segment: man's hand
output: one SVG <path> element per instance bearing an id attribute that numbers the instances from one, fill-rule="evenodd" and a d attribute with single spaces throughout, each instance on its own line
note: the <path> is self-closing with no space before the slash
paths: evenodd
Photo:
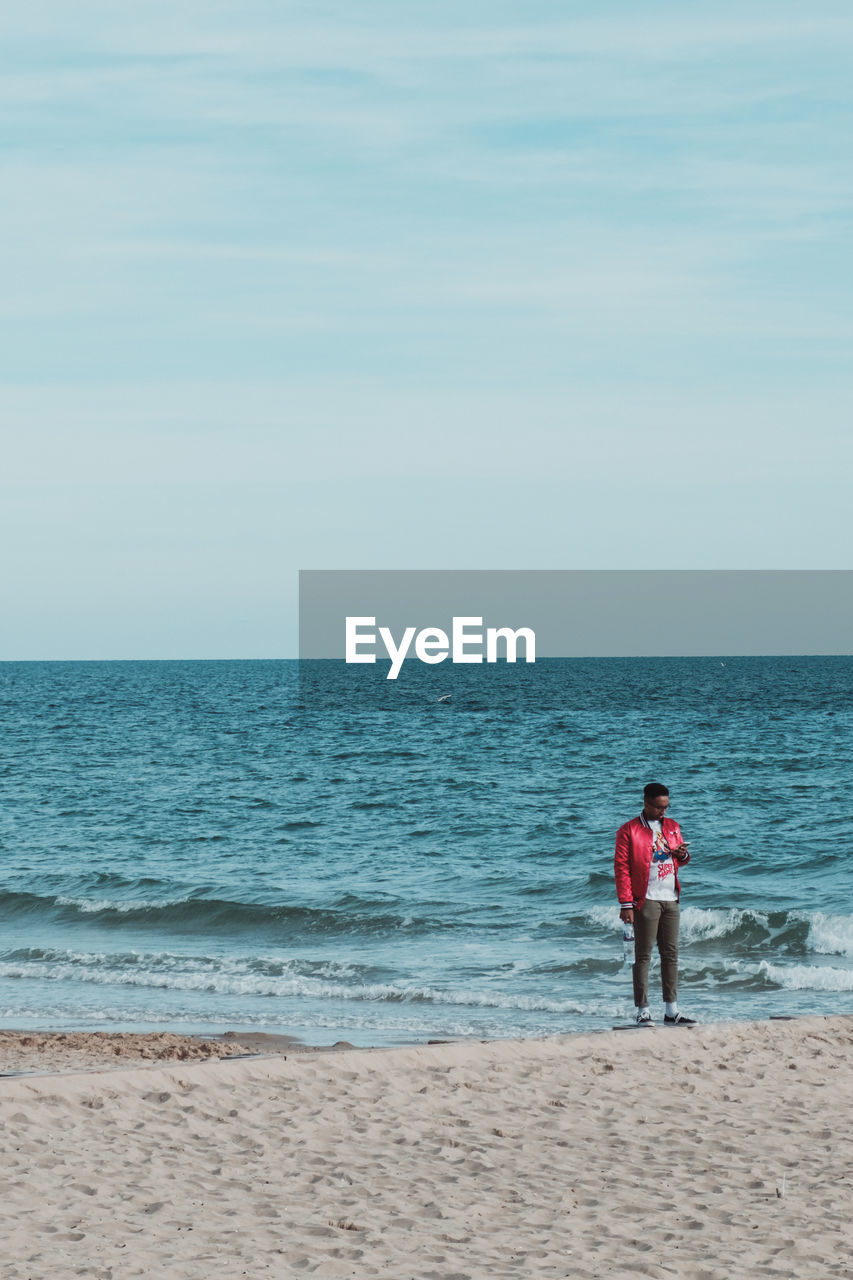
<path id="1" fill-rule="evenodd" d="M 688 846 L 683 840 L 680 845 L 672 851 L 675 858 L 679 863 L 683 863 L 689 860 L 690 856 Z"/>
<path id="2" fill-rule="evenodd" d="M 634 920 L 634 912 L 632 908 L 622 908 L 620 911 L 620 918 L 623 923 L 629 924 L 633 924 Z"/>

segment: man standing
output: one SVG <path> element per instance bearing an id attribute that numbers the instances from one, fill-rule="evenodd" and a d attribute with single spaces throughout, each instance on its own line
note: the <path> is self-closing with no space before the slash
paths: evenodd
<path id="1" fill-rule="evenodd" d="M 652 947 L 656 942 L 660 956 L 663 997 L 666 1004 L 664 1022 L 668 1025 L 694 1025 L 694 1021 L 677 1010 L 677 973 L 680 887 L 677 869 L 688 862 L 690 855 L 677 822 L 665 816 L 669 803 L 669 789 L 660 783 L 649 783 L 645 787 L 642 814 L 624 824 L 617 832 L 615 854 L 615 878 L 622 922 L 634 925 L 635 945 L 635 962 L 633 966 L 633 984 L 637 1026 L 654 1026 L 648 999 L 648 979 Z"/>

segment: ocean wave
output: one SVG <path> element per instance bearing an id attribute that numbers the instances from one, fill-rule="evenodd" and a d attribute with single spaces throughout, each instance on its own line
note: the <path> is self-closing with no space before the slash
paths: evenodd
<path id="1" fill-rule="evenodd" d="M 748 908 L 715 909 L 687 906 L 680 909 L 680 938 L 682 946 L 725 941 L 732 946 L 745 948 L 767 942 L 790 953 L 853 956 L 853 916 L 833 915 L 819 911 L 786 910 L 766 912 Z M 585 917 L 593 924 L 616 931 L 620 926 L 619 907 L 592 907 Z"/>
<path id="2" fill-rule="evenodd" d="M 753 966 L 732 964 L 731 972 L 758 980 L 767 986 L 793 991 L 824 991 L 847 992 L 853 991 L 853 969 L 845 969 L 828 966 L 810 965 L 785 965 L 763 960 Z"/>
<path id="3" fill-rule="evenodd" d="M 680 935 L 682 943 L 729 938 L 755 932 L 756 926 L 765 936 L 770 937 L 768 917 L 762 913 L 748 909 L 731 908 L 727 909 L 708 909 L 687 906 L 680 909 Z M 586 918 L 596 925 L 615 930 L 620 927 L 619 906 L 593 907 L 586 914 Z"/>
<path id="4" fill-rule="evenodd" d="M 381 982 L 346 982 L 313 973 L 298 972 L 298 965 L 266 960 L 267 972 L 259 971 L 259 961 L 217 960 L 207 957 L 192 958 L 168 953 L 111 955 L 104 953 L 49 951 L 37 948 L 13 952 L 0 962 L 0 979 L 85 983 L 241 996 L 399 1004 L 425 1004 L 570 1015 L 588 1012 L 587 1005 L 571 999 L 557 1000 L 534 995 L 476 990 L 447 990 L 428 986 Z M 334 977 L 344 977 L 340 971 Z"/>
<path id="5" fill-rule="evenodd" d="M 72 896 L 60 894 L 51 900 L 56 907 L 71 907 L 83 915 L 95 915 L 106 913 L 125 915 L 136 913 L 147 913 L 182 905 L 192 900 L 188 895 L 170 898 L 154 899 L 92 899 L 80 896 Z"/>
<path id="6" fill-rule="evenodd" d="M 816 912 L 806 918 L 809 924 L 808 949 L 818 954 L 829 954 L 853 956 L 853 916 L 837 916 Z"/>
<path id="7" fill-rule="evenodd" d="M 420 916 L 407 909 L 393 910 L 394 902 L 386 898 L 374 900 L 347 894 L 325 907 L 290 905 L 280 902 L 249 902 L 214 896 L 203 896 L 194 890 L 175 896 L 151 897 L 111 897 L 64 893 L 43 895 L 26 892 L 0 891 L 0 918 L 11 920 L 23 916 L 42 916 L 67 921 L 79 918 L 108 927 L 132 925 L 156 929 L 178 929 L 182 932 L 260 932 L 305 936 L 360 935 L 376 936 L 402 931 L 429 932 L 453 928 L 452 922 Z"/>
<path id="8" fill-rule="evenodd" d="M 15 949 L 0 955 L 0 962 L 12 966 L 61 964 L 86 968 L 101 967 L 122 970 L 143 969 L 152 974 L 184 971 L 203 974 L 213 972 L 248 974 L 274 979 L 286 975 L 298 975 L 303 977 L 363 980 L 381 971 L 371 966 L 336 960 L 313 960 L 301 957 L 251 956 L 219 957 L 168 952 L 142 952 L 133 950 L 124 952 L 85 952 L 66 949 L 35 946 Z"/>
<path id="9" fill-rule="evenodd" d="M 442 1011 L 440 1017 L 431 1006 L 349 1005 L 344 1018 L 338 1006 L 301 1004 L 295 1022 L 289 1015 L 284 1023 L 277 1006 L 268 1002 L 254 1007 L 242 1005 L 236 1011 L 223 996 L 214 1007 L 200 1009 L 183 1005 L 179 998 L 170 1003 L 168 1023 L 174 1029 L 184 1026 L 188 1034 L 210 1034 L 238 1028 L 272 1032 L 284 1031 L 312 1039 L 327 1030 L 334 1034 L 322 1036 L 322 1044 L 345 1038 L 373 1046 L 406 1044 L 439 1035 L 449 1038 L 494 1038 L 546 1036 L 570 1030 L 589 1029 L 590 1019 L 597 1027 L 618 1017 L 624 1021 L 629 1015 L 628 1005 L 589 1000 L 578 1013 L 555 1026 L 548 1015 L 517 1013 L 509 1023 L 499 1011 L 455 1009 Z M 0 1025 L 10 1025 L 10 1018 L 31 1026 L 78 1030 L 82 1025 L 94 1029 L 161 1030 L 163 1026 L 163 1003 L 146 1004 L 144 997 L 138 1002 L 115 1005 L 79 1002 L 76 992 L 72 1004 L 58 1002 L 33 1008 L 0 1006 Z"/>

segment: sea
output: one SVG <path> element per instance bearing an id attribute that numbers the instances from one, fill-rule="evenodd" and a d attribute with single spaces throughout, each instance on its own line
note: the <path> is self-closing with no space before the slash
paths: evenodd
<path id="1" fill-rule="evenodd" d="M 680 1007 L 701 1022 L 853 1012 L 853 819 L 853 657 L 736 657 L 556 660 L 490 668 L 408 665 L 395 683 L 381 669 L 288 660 L 0 663 L 0 1024 L 8 1028 L 270 1032 L 292 1034 L 311 1044 L 392 1045 L 439 1039 L 539 1036 L 622 1025 L 632 1014 L 630 950 L 623 942 L 613 880 L 614 832 L 641 809 L 644 782 L 663 782 L 691 850 L 681 902 Z"/>

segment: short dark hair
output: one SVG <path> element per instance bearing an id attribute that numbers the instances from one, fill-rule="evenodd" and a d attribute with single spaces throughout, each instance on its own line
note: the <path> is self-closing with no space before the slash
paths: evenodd
<path id="1" fill-rule="evenodd" d="M 669 797 L 669 790 L 665 785 L 655 782 L 651 782 L 645 785 L 643 794 L 646 801 L 664 795 Z"/>

